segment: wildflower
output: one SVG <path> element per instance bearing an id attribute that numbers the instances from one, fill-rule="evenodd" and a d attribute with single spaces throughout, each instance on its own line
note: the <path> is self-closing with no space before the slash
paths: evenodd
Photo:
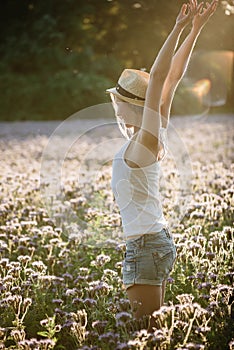
<path id="1" fill-rule="evenodd" d="M 21 288 L 18 286 L 14 287 L 12 287 L 11 290 L 12 293 L 15 294 L 20 294 L 21 292 Z"/>
<path id="2" fill-rule="evenodd" d="M 37 225 L 37 222 L 34 220 L 29 220 L 25 221 L 27 220 L 22 220 L 20 223 L 21 226 L 24 227 L 28 227 L 36 225 L 35 226 Z"/>
<path id="3" fill-rule="evenodd" d="M 103 267 L 106 263 L 110 262 L 111 259 L 110 256 L 104 255 L 105 254 L 101 254 L 97 256 L 96 259 L 96 260 L 91 261 L 91 266 L 96 266 L 97 268 L 99 267 Z"/>
<path id="4" fill-rule="evenodd" d="M 30 298 L 26 298 L 23 300 L 23 304 L 22 313 L 25 313 L 30 305 L 32 304 L 32 299 Z"/>
<path id="5" fill-rule="evenodd" d="M 110 269 L 106 269 L 103 271 L 103 275 L 106 276 L 108 276 L 113 278 L 117 276 L 119 274 L 117 272 Z"/>
<path id="6" fill-rule="evenodd" d="M 192 350 L 201 350 L 205 349 L 204 345 L 200 344 L 192 343 L 188 343 L 185 345 L 187 349 Z"/>
<path id="7" fill-rule="evenodd" d="M 90 271 L 91 270 L 85 267 L 80 267 L 82 268 L 79 268 L 80 274 L 83 276 L 87 276 L 85 275 L 89 274 Z"/>
<path id="8" fill-rule="evenodd" d="M 129 346 L 128 343 L 117 343 L 116 348 L 116 350 L 129 350 Z"/>
<path id="9" fill-rule="evenodd" d="M 9 259 L 7 258 L 2 258 L 0 261 L 0 265 L 3 269 L 6 268 L 6 267 L 9 263 Z"/>
<path id="10" fill-rule="evenodd" d="M 107 282 L 99 281 L 94 281 L 89 283 L 89 287 L 88 290 L 89 290 L 91 295 L 93 295 L 97 292 L 98 292 L 102 295 L 108 295 L 109 293 L 113 288 L 113 286 L 106 283 Z"/>
<path id="11" fill-rule="evenodd" d="M 87 321 L 84 326 L 79 322 L 72 322 L 71 329 L 71 331 L 76 338 L 77 340 L 80 344 L 84 341 L 86 334 L 85 330 Z"/>
<path id="12" fill-rule="evenodd" d="M 87 298 L 83 301 L 84 304 L 90 307 L 94 306 L 98 303 L 97 302 L 95 299 Z"/>
<path id="13" fill-rule="evenodd" d="M 132 319 L 132 315 L 130 313 L 123 311 L 124 312 L 117 313 L 116 316 L 116 325 L 122 327 L 120 326 L 124 326 L 126 323 L 126 322 Z"/>
<path id="14" fill-rule="evenodd" d="M 78 305 L 83 303 L 83 299 L 79 298 L 73 298 L 72 303 L 74 305 Z"/>
<path id="15" fill-rule="evenodd" d="M 50 339 L 43 339 L 39 341 L 39 344 L 41 345 L 40 349 L 41 348 L 45 350 L 49 349 L 53 349 L 56 343 L 54 340 Z"/>
<path id="16" fill-rule="evenodd" d="M 72 312 L 71 311 L 70 315 L 72 318 L 73 319 L 79 323 L 82 327 L 86 327 L 87 323 L 87 314 L 85 310 L 84 309 L 82 310 L 78 310 L 76 313 Z"/>
<path id="17" fill-rule="evenodd" d="M 200 299 L 209 300 L 210 299 L 210 295 L 206 294 L 201 294 L 203 295 L 200 295 L 199 299 L 200 297 Z"/>
<path id="18" fill-rule="evenodd" d="M 50 318 L 46 319 L 44 319 L 40 321 L 40 325 L 43 327 L 47 328 L 49 326 L 50 322 L 52 319 L 53 318 L 48 319 Z"/>
<path id="19" fill-rule="evenodd" d="M 196 275 L 196 278 L 202 280 L 200 281 L 205 281 L 205 277 L 206 277 L 204 273 L 200 272 L 199 271 Z"/>
<path id="20" fill-rule="evenodd" d="M 20 340 L 22 341 L 18 342 L 19 349 L 22 350 L 20 349 L 25 350 L 29 350 L 31 349 L 31 345 L 32 345 L 30 341 L 31 340 Z"/>
<path id="21" fill-rule="evenodd" d="M 72 280 L 73 278 L 73 276 L 72 275 L 68 273 L 65 273 L 61 276 L 66 280 Z"/>
<path id="22" fill-rule="evenodd" d="M 32 266 L 36 269 L 38 269 L 36 270 L 40 272 L 44 272 L 48 269 L 47 268 L 43 262 L 41 261 L 34 261 L 32 264 Z"/>
<path id="23" fill-rule="evenodd" d="M 123 265 L 122 261 L 120 261 L 115 264 L 115 268 L 121 270 L 122 269 L 122 265 Z"/>
<path id="24" fill-rule="evenodd" d="M 128 344 L 129 347 L 135 349 L 135 348 L 138 349 L 139 347 L 139 350 L 142 346 L 142 342 L 138 339 L 133 339 L 135 340 L 129 340 L 127 344 Z"/>
<path id="25" fill-rule="evenodd" d="M 119 309 L 121 309 L 123 311 L 127 311 L 129 309 L 130 305 L 130 301 L 127 299 L 119 299 L 118 302 Z"/>
<path id="26" fill-rule="evenodd" d="M 63 304 L 63 300 L 61 299 L 53 299 L 52 302 L 53 303 L 58 305 L 62 305 Z"/>
<path id="27" fill-rule="evenodd" d="M 175 281 L 176 280 L 171 277 L 168 277 L 167 280 L 168 285 L 169 284 L 173 284 Z"/>
<path id="28" fill-rule="evenodd" d="M 91 275 L 81 276 L 83 275 L 78 275 L 74 282 L 76 284 L 83 283 L 81 282 L 88 281 L 90 276 Z"/>
<path id="29" fill-rule="evenodd" d="M 230 284 L 233 284 L 234 276 L 234 272 L 227 272 L 227 274 L 226 272 L 224 276 L 229 278 L 230 282 Z"/>
<path id="30" fill-rule="evenodd" d="M 27 255 L 21 255 L 16 258 L 18 259 L 20 263 L 25 264 L 27 264 L 30 260 L 31 262 L 31 257 Z"/>
<path id="31" fill-rule="evenodd" d="M 25 335 L 26 335 L 24 330 L 23 329 L 19 330 L 18 329 L 14 329 L 11 331 L 11 335 L 16 343 L 17 343 L 25 339 Z"/>
<path id="32" fill-rule="evenodd" d="M 104 333 L 100 335 L 99 334 L 99 339 L 101 342 L 108 343 L 109 345 L 113 344 L 114 345 L 117 341 L 119 337 L 119 335 L 115 333 L 111 332 L 106 332 L 108 333 Z"/>
<path id="33" fill-rule="evenodd" d="M 192 317 L 194 314 L 195 309 L 194 304 L 190 303 L 185 303 L 187 304 L 176 305 L 178 306 L 178 310 L 181 314 L 181 318 L 182 316 L 184 320 L 184 318 L 183 316 L 185 316 L 185 319 Z"/>
<path id="34" fill-rule="evenodd" d="M 206 255 L 207 257 L 210 261 L 213 260 L 214 256 L 215 258 L 215 253 L 211 252 L 206 252 Z"/>
<path id="35" fill-rule="evenodd" d="M 176 328 L 183 329 L 187 327 L 187 322 L 185 322 L 181 320 L 176 320 L 174 324 L 175 329 Z"/>
<path id="36" fill-rule="evenodd" d="M 210 289 L 212 286 L 213 285 L 209 282 L 206 282 L 202 283 L 198 285 L 198 289 L 205 289 L 210 290 Z"/>
<path id="37" fill-rule="evenodd" d="M 54 313 L 62 317 L 66 315 L 66 312 L 58 308 L 55 308 L 54 312 L 56 312 Z"/>
<path id="38" fill-rule="evenodd" d="M 234 350 L 234 339 L 230 341 L 228 345 L 229 345 L 229 349 L 232 350 Z"/>
<path id="39" fill-rule="evenodd" d="M 77 293 L 77 289 L 75 288 L 71 289 L 67 289 L 65 293 L 67 297 L 68 296 L 75 296 Z"/>
<path id="40" fill-rule="evenodd" d="M 0 328 L 0 339 L 3 339 L 7 331 L 7 329 L 5 328 Z"/>
<path id="41" fill-rule="evenodd" d="M 22 296 L 20 295 L 13 295 L 6 298 L 6 303 L 14 309 L 15 313 L 18 313 L 19 308 L 22 302 Z"/>
<path id="42" fill-rule="evenodd" d="M 165 341 L 166 337 L 161 329 L 157 329 L 154 333 L 155 340 L 160 343 L 161 342 Z"/>
<path id="43" fill-rule="evenodd" d="M 104 332 L 105 328 L 108 323 L 109 322 L 105 321 L 97 320 L 98 321 L 93 321 L 92 324 L 92 328 L 98 329 L 97 330 L 100 335 L 101 334 Z"/>
<path id="44" fill-rule="evenodd" d="M 179 294 L 181 295 L 177 295 L 176 297 L 180 302 L 181 304 L 188 303 L 192 303 L 193 299 L 194 301 L 194 296 L 191 294 Z"/>
<path id="45" fill-rule="evenodd" d="M 38 275 L 38 273 L 34 272 L 36 271 L 31 268 L 26 268 L 25 267 L 24 272 L 26 275 L 32 275 L 34 274 Z"/>
<path id="46" fill-rule="evenodd" d="M 93 347 L 90 347 L 86 345 L 83 346 L 78 349 L 83 350 L 93 350 Z"/>
<path id="47" fill-rule="evenodd" d="M 53 239 L 50 239 L 49 243 L 51 244 L 49 245 L 53 245 L 57 246 L 62 242 L 57 238 L 52 238 Z"/>
<path id="48" fill-rule="evenodd" d="M 217 274 L 211 273 L 209 275 L 209 279 L 213 280 L 214 281 L 218 280 L 217 279 Z"/>
<path id="49" fill-rule="evenodd" d="M 194 327 L 195 333 L 199 334 L 202 333 L 202 334 L 210 331 L 211 329 L 211 327 L 205 326 L 202 326 L 198 327 Z"/>
<path id="50" fill-rule="evenodd" d="M 217 287 L 217 288 L 219 292 L 226 292 L 231 290 L 231 287 L 227 285 L 225 285 L 219 284 Z"/>
<path id="51" fill-rule="evenodd" d="M 17 266 L 18 267 L 14 267 L 10 269 L 9 269 L 8 273 L 13 276 L 13 277 L 17 279 L 18 278 L 20 277 L 21 267 Z"/>
<path id="52" fill-rule="evenodd" d="M 149 333 L 148 332 L 146 329 L 142 329 L 136 332 L 136 337 L 140 339 L 142 339 L 147 338 Z"/>
<path id="53" fill-rule="evenodd" d="M 188 281 L 189 280 L 193 280 L 196 279 L 196 276 L 192 275 L 191 276 L 187 276 Z"/>

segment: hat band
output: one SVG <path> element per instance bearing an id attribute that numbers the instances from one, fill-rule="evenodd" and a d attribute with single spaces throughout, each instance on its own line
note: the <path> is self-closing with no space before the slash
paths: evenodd
<path id="1" fill-rule="evenodd" d="M 116 89 L 119 93 L 121 95 L 128 98 L 138 100 L 145 101 L 145 98 L 142 98 L 138 96 L 127 91 L 118 84 L 116 85 Z"/>

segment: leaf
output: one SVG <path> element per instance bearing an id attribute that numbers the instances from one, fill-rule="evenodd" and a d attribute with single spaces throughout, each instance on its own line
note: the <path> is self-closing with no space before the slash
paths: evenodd
<path id="1" fill-rule="evenodd" d="M 39 335 L 40 335 L 44 337 L 48 337 L 48 332 L 46 331 L 41 331 L 36 333 Z"/>

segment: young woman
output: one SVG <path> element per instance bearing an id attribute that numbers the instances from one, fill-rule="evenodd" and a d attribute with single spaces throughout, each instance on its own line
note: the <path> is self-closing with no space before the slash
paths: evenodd
<path id="1" fill-rule="evenodd" d="M 119 79 L 117 86 L 107 90 L 111 96 L 117 119 L 121 130 L 128 140 L 115 157 L 113 161 L 112 186 L 115 198 L 120 210 L 124 234 L 126 239 L 126 251 L 123 263 L 123 281 L 136 318 L 140 318 L 144 315 L 150 315 L 161 307 L 164 302 L 166 281 L 172 269 L 176 256 L 176 250 L 174 242 L 163 213 L 160 201 L 158 183 L 159 178 L 160 164 L 166 153 L 166 137 L 165 133 L 169 122 L 170 110 L 175 91 L 185 72 L 197 39 L 203 27 L 210 17 L 216 11 L 218 0 L 213 0 L 204 7 L 203 3 L 197 4 L 197 0 L 190 0 L 188 4 L 183 4 L 177 17 L 175 25 L 156 58 L 149 73 L 131 69 L 125 69 Z M 175 54 L 175 52 L 180 36 L 184 29 L 192 21 L 192 29 Z M 153 331 L 154 321 L 150 317 L 149 331 Z"/>

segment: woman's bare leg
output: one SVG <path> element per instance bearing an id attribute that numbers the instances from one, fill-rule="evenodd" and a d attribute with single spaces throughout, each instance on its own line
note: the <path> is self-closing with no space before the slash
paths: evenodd
<path id="1" fill-rule="evenodd" d="M 166 281 L 165 279 L 162 283 L 162 305 L 164 305 L 165 294 L 166 288 Z"/>
<path id="2" fill-rule="evenodd" d="M 128 288 L 127 291 L 128 297 L 130 301 L 132 309 L 134 310 L 134 316 L 138 319 L 145 315 L 152 315 L 153 312 L 159 309 L 162 305 L 162 286 L 147 285 L 137 284 Z M 154 319 L 151 317 L 148 331 L 152 332 L 155 325 L 154 323 Z"/>

